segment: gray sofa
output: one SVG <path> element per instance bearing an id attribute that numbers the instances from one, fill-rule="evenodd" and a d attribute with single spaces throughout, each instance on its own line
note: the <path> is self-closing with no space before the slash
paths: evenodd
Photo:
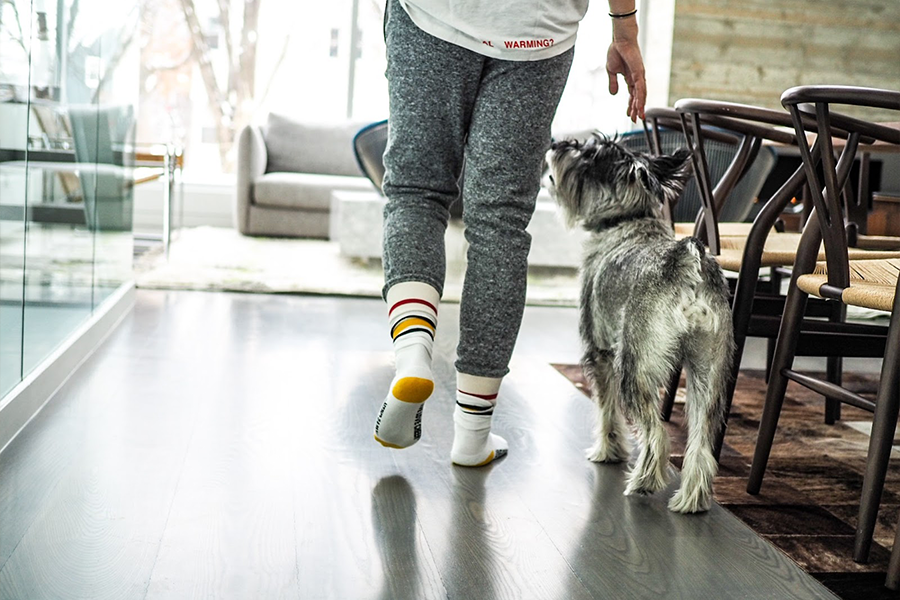
<path id="1" fill-rule="evenodd" d="M 235 200 L 235 226 L 243 235 L 324 238 L 328 238 L 331 196 L 333 190 L 374 191 L 372 183 L 363 176 L 354 156 L 352 143 L 355 135 L 365 124 L 361 123 L 319 124 L 304 124 L 276 114 L 270 114 L 264 126 L 249 125 L 241 132 L 238 144 L 237 185 Z"/>

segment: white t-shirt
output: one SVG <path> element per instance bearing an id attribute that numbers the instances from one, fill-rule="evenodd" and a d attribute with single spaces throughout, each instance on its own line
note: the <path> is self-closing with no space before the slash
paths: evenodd
<path id="1" fill-rule="evenodd" d="M 587 11 L 589 0 L 399 0 L 414 23 L 421 29 L 438 38 L 487 56 L 508 60 L 541 60 L 562 54 L 575 44 L 578 25 Z"/>

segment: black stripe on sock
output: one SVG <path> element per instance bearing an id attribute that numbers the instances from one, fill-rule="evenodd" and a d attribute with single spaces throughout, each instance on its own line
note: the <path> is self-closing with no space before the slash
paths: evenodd
<path id="1" fill-rule="evenodd" d="M 467 412 L 472 414 L 487 415 L 492 415 L 493 411 L 493 407 L 483 407 L 471 405 L 464 404 L 458 401 L 457 400 L 457 405 Z"/>
<path id="2" fill-rule="evenodd" d="M 393 319 L 395 326 L 400 323 L 407 319 L 412 318 L 418 318 L 422 319 L 426 321 L 433 326 L 436 327 L 436 319 L 429 314 L 422 312 L 409 312 L 398 316 Z"/>
<path id="3" fill-rule="evenodd" d="M 425 316 L 416 314 L 417 315 L 406 315 L 395 323 L 391 328 L 390 333 L 393 338 L 395 329 L 408 319 L 413 318 L 421 319 L 429 324 L 436 329 L 436 324 L 434 320 Z"/>
<path id="4" fill-rule="evenodd" d="M 415 326 L 407 329 L 393 337 L 394 341 L 407 334 L 417 332 L 425 332 L 429 335 L 432 340 L 434 339 L 434 333 L 430 329 L 423 327 L 415 327 Z"/>

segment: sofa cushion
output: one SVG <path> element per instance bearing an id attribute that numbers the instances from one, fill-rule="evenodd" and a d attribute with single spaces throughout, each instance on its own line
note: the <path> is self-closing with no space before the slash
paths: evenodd
<path id="1" fill-rule="evenodd" d="M 271 112 L 263 130 L 268 156 L 266 172 L 293 172 L 353 176 L 362 174 L 354 156 L 352 141 L 355 135 L 366 124 L 345 122 L 308 124 L 299 122 Z"/>
<path id="2" fill-rule="evenodd" d="M 254 181 L 254 203 L 263 206 L 304 210 L 313 210 L 330 211 L 331 193 L 337 189 L 355 191 L 376 191 L 371 183 L 367 178 L 305 173 L 274 172 L 265 174 Z"/>

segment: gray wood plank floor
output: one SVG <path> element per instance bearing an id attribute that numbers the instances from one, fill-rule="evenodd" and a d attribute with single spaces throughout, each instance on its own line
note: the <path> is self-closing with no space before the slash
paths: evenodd
<path id="1" fill-rule="evenodd" d="M 390 345 L 381 301 L 308 297 L 140 291 L 133 312 L 0 457 L 0 599 L 137 598 L 466 599 L 711 598 L 833 598 L 828 591 L 720 507 L 705 515 L 686 517 L 668 513 L 665 502 L 673 489 L 649 498 L 624 498 L 623 467 L 595 465 L 582 458 L 591 426 L 589 402 L 547 363 L 577 361 L 576 314 L 572 309 L 528 308 L 510 375 L 504 383 L 494 429 L 510 441 L 510 456 L 482 470 L 453 467 L 447 458 L 452 440 L 453 368 L 457 306 L 442 304 L 435 367 L 438 386 L 425 411 L 423 440 L 410 450 L 390 451 L 372 441 L 373 417 L 392 376 Z"/>

